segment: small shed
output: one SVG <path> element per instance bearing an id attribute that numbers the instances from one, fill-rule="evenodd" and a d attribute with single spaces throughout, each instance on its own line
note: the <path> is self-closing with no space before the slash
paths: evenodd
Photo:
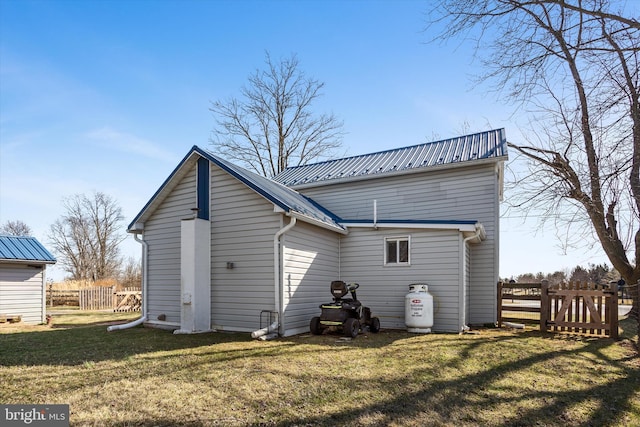
<path id="1" fill-rule="evenodd" d="M 32 324 L 44 323 L 46 319 L 46 264 L 55 264 L 56 260 L 52 254 L 34 237 L 20 236 L 0 235 L 0 322 L 13 321 L 19 321 Z"/>

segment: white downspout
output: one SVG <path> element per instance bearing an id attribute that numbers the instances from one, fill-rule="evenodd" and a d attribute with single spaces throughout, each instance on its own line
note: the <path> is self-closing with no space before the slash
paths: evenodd
<path id="1" fill-rule="evenodd" d="M 134 239 L 138 242 L 142 244 L 143 251 L 142 258 L 142 300 L 141 317 L 129 323 L 109 326 L 106 330 L 109 332 L 126 329 L 137 326 L 143 323 L 147 320 L 147 277 L 148 243 L 143 239 L 138 238 L 138 233 L 134 234 Z"/>
<path id="2" fill-rule="evenodd" d="M 466 291 L 467 287 L 466 262 L 467 242 L 473 239 L 481 237 L 481 228 L 476 225 L 476 230 L 474 235 L 464 238 L 462 243 L 463 247 L 462 256 L 462 274 L 463 278 L 462 297 L 462 315 L 465 320 L 461 328 L 461 332 L 464 332 L 470 329 L 466 323 Z"/>
<path id="3" fill-rule="evenodd" d="M 277 333 L 280 325 L 280 320 L 283 314 L 282 306 L 283 292 L 280 281 L 280 237 L 294 227 L 297 221 L 296 217 L 291 217 L 289 224 L 278 230 L 274 236 L 274 281 L 275 309 L 277 312 L 277 318 L 271 325 L 251 333 L 252 338 L 259 338 L 268 334 Z"/>

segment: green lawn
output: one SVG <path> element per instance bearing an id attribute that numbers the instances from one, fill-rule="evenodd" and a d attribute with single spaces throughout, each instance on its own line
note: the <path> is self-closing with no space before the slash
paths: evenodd
<path id="1" fill-rule="evenodd" d="M 633 321 L 621 321 L 622 341 L 571 335 L 542 334 L 534 330 L 515 331 L 488 329 L 465 335 L 451 334 L 412 335 L 400 330 L 361 335 L 349 342 L 336 335 L 315 336 L 305 335 L 264 342 L 251 340 L 247 334 L 219 333 L 175 336 L 167 331 L 137 328 L 107 334 L 104 322 L 131 319 L 131 314 L 71 312 L 54 316 L 54 326 L 21 327 L 14 325 L 0 327 L 0 403 L 69 403 L 72 425 L 163 426 L 440 426 L 640 426 L 640 361 L 629 341 L 638 339 Z"/>

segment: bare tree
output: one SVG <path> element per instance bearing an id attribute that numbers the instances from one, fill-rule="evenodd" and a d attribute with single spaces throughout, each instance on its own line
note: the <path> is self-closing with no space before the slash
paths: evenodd
<path id="1" fill-rule="evenodd" d="M 31 228 L 25 223 L 19 220 L 11 221 L 13 220 L 8 220 L 4 225 L 0 227 L 0 234 L 6 234 L 16 236 L 31 236 L 32 232 Z"/>
<path id="2" fill-rule="evenodd" d="M 299 62 L 295 54 L 275 64 L 267 52 L 265 61 L 266 69 L 257 71 L 248 77 L 248 85 L 241 89 L 241 99 L 233 98 L 229 100 L 212 102 L 210 109 L 214 115 L 216 125 L 213 130 L 211 140 L 214 150 L 228 159 L 236 161 L 263 176 L 272 177 L 288 167 L 301 165 L 331 157 L 341 145 L 343 123 L 332 114 L 313 115 L 311 105 L 320 97 L 324 83 L 305 75 L 299 68 Z"/>
<path id="3" fill-rule="evenodd" d="M 62 201 L 67 212 L 51 226 L 49 237 L 54 250 L 59 256 L 58 264 L 71 274 L 71 278 L 75 280 L 98 280 L 115 276 L 118 272 L 120 262 L 118 245 L 124 240 L 120 225 L 123 218 L 120 208 L 112 198 L 100 192 L 95 192 L 92 198 L 82 194 L 77 194 Z"/>
<path id="4" fill-rule="evenodd" d="M 142 279 L 142 269 L 140 260 L 132 257 L 129 257 L 124 264 L 119 274 L 118 281 L 121 286 L 126 288 L 135 287 L 141 287 Z"/>
<path id="5" fill-rule="evenodd" d="M 463 36 L 474 40 L 483 65 L 480 80 L 494 82 L 496 90 L 526 112 L 530 122 L 527 142 L 508 144 L 528 162 L 528 171 L 514 179 L 515 190 L 510 204 L 529 213 L 541 209 L 543 217 L 554 220 L 557 228 L 569 243 L 571 237 L 599 243 L 614 267 L 629 284 L 636 284 L 640 278 L 640 106 L 639 92 L 640 26 L 636 9 L 632 18 L 623 9 L 625 4 L 607 0 L 492 0 L 473 2 L 462 0 L 441 0 L 432 12 L 431 27 L 445 23 L 444 30 L 435 38 L 442 40 Z M 634 312 L 638 313 L 638 292 L 634 300 Z"/>

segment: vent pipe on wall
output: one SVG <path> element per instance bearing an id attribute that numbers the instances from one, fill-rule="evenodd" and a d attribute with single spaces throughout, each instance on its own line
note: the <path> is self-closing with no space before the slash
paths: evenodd
<path id="1" fill-rule="evenodd" d="M 377 201 L 378 200 L 374 199 L 373 204 L 373 225 L 376 230 L 377 228 Z"/>

